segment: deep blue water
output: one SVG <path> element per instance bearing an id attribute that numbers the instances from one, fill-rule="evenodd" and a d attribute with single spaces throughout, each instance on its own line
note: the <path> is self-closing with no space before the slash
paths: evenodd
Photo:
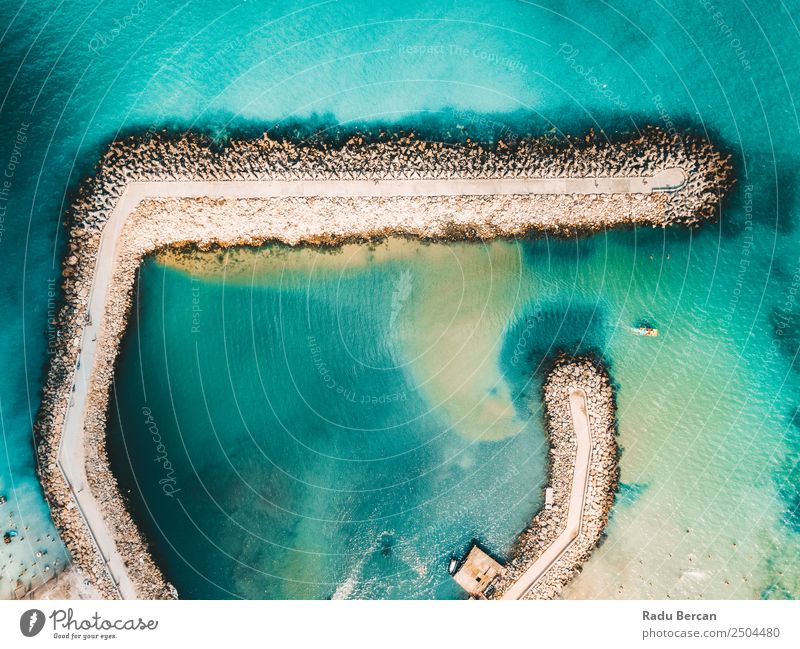
<path id="1" fill-rule="evenodd" d="M 333 131 L 373 125 L 412 125 L 440 137 L 491 137 L 555 129 L 576 133 L 592 127 L 615 131 L 652 123 L 707 132 L 735 155 L 739 182 L 719 222 L 698 233 L 630 232 L 581 243 L 551 247 L 534 258 L 534 268 L 558 268 L 562 283 L 542 281 L 531 286 L 531 304 L 548 312 L 531 346 L 547 349 L 553 330 L 547 321 L 569 312 L 570 328 L 585 328 L 610 357 L 619 384 L 623 482 L 649 484 L 648 489 L 616 512 L 607 541 L 576 583 L 571 596 L 797 596 L 798 588 L 797 393 L 798 306 L 797 105 L 798 2 L 586 2 L 410 2 L 379 7 L 374 3 L 140 2 L 122 0 L 93 3 L 6 2 L 0 9 L 1 38 L 0 167 L 4 183 L 0 197 L 3 326 L 0 330 L 0 419 L 4 442 L 0 454 L 0 492 L 10 500 L 0 511 L 3 528 L 30 528 L 21 540 L 0 550 L 0 592 L 8 594 L 25 567 L 24 583 L 45 566 L 34 554 L 44 548 L 48 565 L 64 561 L 35 478 L 31 431 L 47 360 L 48 313 L 55 307 L 47 282 L 58 277 L 63 241 L 60 217 L 72 187 L 90 171 L 104 145 L 121 133 L 160 127 L 205 129 L 219 135 L 268 128 L 290 133 L 320 126 Z M 673 334 L 645 354 L 613 345 L 624 318 L 657 315 Z M 750 555 L 713 554 L 705 571 L 687 557 L 704 557 L 745 518 Z M 638 560 L 667 568 L 657 586 L 648 585 L 629 570 Z M 512 370 L 500 368 L 510 391 L 520 390 Z M 723 565 L 736 565 L 736 578 L 725 585 Z M 623 310 L 631 295 L 637 296 L 635 314 Z M 686 558 L 684 563 L 666 561 L 667 554 Z M 635 542 L 638 533 L 660 541 Z M 683 496 L 669 491 L 681 481 Z"/>

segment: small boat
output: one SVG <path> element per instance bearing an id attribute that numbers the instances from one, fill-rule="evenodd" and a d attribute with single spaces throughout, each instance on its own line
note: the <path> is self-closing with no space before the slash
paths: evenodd
<path id="1" fill-rule="evenodd" d="M 647 323 L 643 322 L 638 325 L 638 326 L 631 329 L 633 333 L 639 336 L 650 337 L 657 337 L 659 333 L 658 329 L 650 326 Z"/>
<path id="2" fill-rule="evenodd" d="M 456 572 L 458 567 L 459 561 L 456 557 L 452 556 L 449 563 L 448 571 L 450 575 L 454 575 Z"/>

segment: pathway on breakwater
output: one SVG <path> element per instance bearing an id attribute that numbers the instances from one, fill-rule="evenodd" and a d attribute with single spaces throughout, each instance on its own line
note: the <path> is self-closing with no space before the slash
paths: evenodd
<path id="1" fill-rule="evenodd" d="M 535 584 L 538 580 L 558 559 L 580 534 L 587 488 L 592 445 L 586 393 L 581 389 L 573 389 L 569 396 L 573 426 L 576 438 L 577 450 L 569 500 L 566 526 L 559 536 L 519 578 L 516 583 L 503 593 L 502 599 L 521 599 Z"/>
<path id="2" fill-rule="evenodd" d="M 127 184 L 103 229 L 88 298 L 87 314 L 81 335 L 69 406 L 66 411 L 58 453 L 58 465 L 101 558 L 114 582 L 118 596 L 125 599 L 138 597 L 137 590 L 87 480 L 84 438 L 87 401 L 92 389 L 92 378 L 99 336 L 111 282 L 118 241 L 126 220 L 144 198 L 198 198 L 355 197 L 480 196 L 544 194 L 555 195 L 645 194 L 679 190 L 688 181 L 685 172 L 678 168 L 668 168 L 650 176 L 566 178 L 401 180 L 307 180 L 287 181 L 275 180 L 253 181 L 132 181 Z M 580 519 L 580 507 L 575 515 Z M 116 350 L 103 350 L 110 354 Z"/>

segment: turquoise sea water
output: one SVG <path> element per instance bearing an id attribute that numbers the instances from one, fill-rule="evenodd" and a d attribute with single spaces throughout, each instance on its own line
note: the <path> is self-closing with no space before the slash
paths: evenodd
<path id="1" fill-rule="evenodd" d="M 190 567 L 164 542 L 156 551 L 188 593 L 222 595 L 208 580 L 244 596 L 456 596 L 437 571 L 450 548 L 478 534 L 502 552 L 522 520 L 536 509 L 542 467 L 514 477 L 505 470 L 523 458 L 542 458 L 536 408 L 519 432 L 506 423 L 495 440 L 474 441 L 496 407 L 506 422 L 526 420 L 522 378 L 508 367 L 508 355 L 522 338 L 534 357 L 573 331 L 604 352 L 618 385 L 622 491 L 605 542 L 565 594 L 569 597 L 796 597 L 800 591 L 798 461 L 800 454 L 798 344 L 800 327 L 797 180 L 798 2 L 732 2 L 411 2 L 382 7 L 373 3 L 119 2 L 4 3 L 0 10 L 0 124 L 2 300 L 0 411 L 3 439 L 0 455 L 0 525 L 25 532 L 13 544 L 0 546 L 0 594 L 65 560 L 35 478 L 31 431 L 48 354 L 48 316 L 55 306 L 48 281 L 57 277 L 63 243 L 60 217 L 70 189 L 89 171 L 103 147 L 118 134 L 155 127 L 201 128 L 219 135 L 280 126 L 278 133 L 319 126 L 335 130 L 376 125 L 412 125 L 435 137 L 507 137 L 524 132 L 634 129 L 646 122 L 707 132 L 736 155 L 739 182 L 719 223 L 697 232 L 631 231 L 599 234 L 586 241 L 542 241 L 488 246 L 503 261 L 470 284 L 479 295 L 492 280 L 506 287 L 485 313 L 437 285 L 437 305 L 412 291 L 407 301 L 419 323 L 436 322 L 434 307 L 457 307 L 458 321 L 488 323 L 472 346 L 415 348 L 413 338 L 386 334 L 398 277 L 415 266 L 432 276 L 450 267 L 447 256 L 375 260 L 368 268 L 329 268 L 343 285 L 332 302 L 324 286 L 270 288 L 267 269 L 254 281 L 202 280 L 205 319 L 222 318 L 231 331 L 262 332 L 264 337 L 208 339 L 204 358 L 191 365 L 184 356 L 193 349 L 180 314 L 159 306 L 164 293 L 191 303 L 186 272 L 149 263 L 143 273 L 136 335 L 144 358 L 159 358 L 140 372 L 126 353 L 117 385 L 123 426 L 136 469 L 154 457 L 138 404 L 136 390 L 147 391 L 154 418 L 170 440 L 170 453 L 201 454 L 216 491 L 259 510 L 224 508 L 227 518 L 205 533 L 171 520 L 166 537 L 198 546 Z M 341 331 L 313 324 L 331 367 L 345 366 L 342 346 L 370 368 L 347 379 L 363 393 L 407 390 L 408 402 L 361 409 L 349 402 L 323 414 L 331 422 L 282 445 L 275 422 L 292 416 L 293 403 L 266 403 L 252 351 L 274 360 L 269 340 L 284 340 L 307 354 L 300 325 L 280 336 L 280 304 L 297 320 L 307 297 L 322 318 L 340 318 Z M 483 389 L 490 412 L 460 412 L 464 404 L 446 399 L 459 372 L 475 363 L 479 369 L 458 394 L 466 403 Z M 243 565 L 207 564 L 200 549 L 218 538 L 230 539 Z M 332 432 L 338 424 L 372 429 L 394 416 L 406 424 L 400 437 Z M 651 318 L 666 335 L 644 343 L 624 330 L 640 316 Z M 206 515 L 211 501 L 201 497 L 199 480 L 187 472 L 181 483 L 198 495 L 186 521 Z M 455 483 L 465 489 L 463 527 L 436 508 L 461 501 L 446 488 Z M 232 533 L 243 519 L 259 521 L 272 546 Z M 410 468 L 431 471 L 388 496 L 380 489 Z M 186 363 L 185 381 L 167 373 L 164 345 Z M 216 391 L 209 414 L 197 394 L 200 372 Z M 213 441 L 223 433 L 238 441 L 223 447 L 236 463 L 214 455 Z M 285 377 L 292 363 L 277 366 L 266 387 Z M 466 452 L 487 476 L 456 463 Z M 296 478 L 264 469 L 267 456 Z M 454 359 L 453 377 L 433 369 Z M 380 471 L 361 471 L 349 466 L 378 462 Z M 344 491 L 332 491 L 340 475 L 349 475 Z M 188 412 L 179 435 L 174 412 Z M 425 503 L 419 518 L 404 503 Z M 371 498 L 347 498 L 367 485 Z M 406 423 L 410 413 L 424 413 L 417 426 Z M 247 479 L 231 480 L 233 466 Z M 345 507 L 348 518 L 329 520 Z"/>
<path id="2" fill-rule="evenodd" d="M 117 383 L 116 419 L 111 439 L 115 473 L 121 477 L 176 586 L 187 596 L 302 597 L 454 597 L 460 591 L 445 570 L 452 552 L 464 553 L 473 537 L 503 552 L 540 505 L 546 447 L 538 420 L 504 399 L 505 383 L 500 376 L 489 384 L 495 354 L 477 356 L 468 349 L 484 349 L 488 339 L 499 352 L 498 327 L 515 314 L 517 286 L 474 281 L 478 274 L 521 259 L 517 252 L 393 242 L 364 255 L 359 245 L 336 254 L 309 251 L 272 254 L 233 279 L 212 260 L 219 276 L 210 280 L 148 262 L 142 270 L 138 322 L 130 329 Z M 464 266 L 470 267 L 470 282 L 458 283 Z M 512 353 L 503 354 L 513 370 Z M 436 398 L 440 385 L 448 394 Z M 304 258 L 294 264 L 286 255 Z"/>

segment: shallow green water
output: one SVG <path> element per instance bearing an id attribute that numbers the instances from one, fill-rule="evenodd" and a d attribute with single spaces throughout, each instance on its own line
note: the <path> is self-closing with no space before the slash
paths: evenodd
<path id="1" fill-rule="evenodd" d="M 520 244 L 523 261 L 508 272 L 519 280 L 520 302 L 499 294 L 491 330 L 462 351 L 449 346 L 392 376 L 364 374 L 358 389 L 369 394 L 379 378 L 416 387 L 408 412 L 438 403 L 417 437 L 456 419 L 464 430 L 425 445 L 424 467 L 481 428 L 496 407 L 516 397 L 523 379 L 502 363 L 504 350 L 515 347 L 531 303 L 545 305 L 534 336 L 523 336 L 540 353 L 565 329 L 603 348 L 619 387 L 622 494 L 605 542 L 566 595 L 752 597 L 798 595 L 798 427 L 795 419 L 800 383 L 795 358 L 799 343 L 797 191 L 798 2 L 677 1 L 666 3 L 614 2 L 409 2 L 391 6 L 354 2 L 293 3 L 148 1 L 134 14 L 135 1 L 113 0 L 102 3 L 6 3 L 0 8 L 3 98 L 0 102 L 0 167 L 10 185 L 2 197 L 3 324 L 0 345 L 5 371 L 0 376 L 0 492 L 10 499 L 0 512 L 3 528 L 27 529 L 23 539 L 0 549 L 0 594 L 65 560 L 35 478 L 31 431 L 48 350 L 48 318 L 55 305 L 47 281 L 58 277 L 61 252 L 59 218 L 70 187 L 90 170 L 102 148 L 120 132 L 167 126 L 204 128 L 222 136 L 237 130 L 343 128 L 399 124 L 423 129 L 432 137 L 487 137 L 550 129 L 577 133 L 596 126 L 613 132 L 649 123 L 706 131 L 735 153 L 740 182 L 719 223 L 698 233 L 626 232 L 575 242 Z M 454 517 L 434 541 L 406 542 L 430 566 L 427 575 L 375 585 L 364 578 L 381 574 L 380 563 L 365 563 L 350 594 L 456 594 L 432 572 L 451 544 L 484 532 L 499 550 L 513 535 L 513 518 L 536 506 L 532 484 L 501 476 L 493 494 L 529 494 L 527 505 L 476 507 L 457 539 Z M 445 400 L 454 379 L 431 369 L 451 357 L 455 365 L 483 360 L 464 401 L 497 384 L 479 412 Z M 329 573 L 327 586 L 302 586 L 286 594 L 327 595 L 348 579 L 350 564 L 324 560 L 295 572 Z M 178 291 L 180 275 L 160 279 L 155 265 L 147 270 L 142 303 L 156 318 L 159 286 Z M 536 445 L 534 424 L 515 436 L 505 427 L 498 441 L 470 445 L 480 457 L 505 444 Z M 651 317 L 666 335 L 646 345 L 623 334 L 632 318 Z M 379 368 L 390 359 L 419 357 L 412 338 L 373 349 Z M 401 538 L 413 538 L 409 521 L 397 534 L 387 574 L 410 575 L 411 558 L 400 559 Z M 234 373 L 244 394 L 258 391 L 258 367 L 242 360 Z M 171 340 L 179 336 L 167 308 L 164 322 L 143 320 L 139 330 Z M 256 570 L 270 571 L 282 555 L 256 544 L 247 551 Z M 360 313 L 359 327 L 386 321 L 387 304 L 375 301 L 369 316 Z M 237 314 L 227 309 L 226 325 L 247 328 L 252 316 L 246 303 Z M 188 421 L 205 421 L 196 392 L 187 388 Z M 382 275 L 378 272 L 351 281 L 352 298 Z M 342 436 L 332 443 L 338 452 L 378 453 L 375 447 L 350 448 Z M 344 532 L 369 548 L 376 537 L 353 529 Z M 236 411 L 236 417 L 255 427 L 261 412 Z M 167 416 L 157 412 L 159 426 L 168 426 L 172 407 L 166 392 Z M 476 305 L 464 304 L 459 320 L 474 319 Z M 231 407 L 231 388 L 219 397 L 219 406 Z M 302 525 L 284 540 L 311 536 Z M 325 487 L 333 478 L 308 466 Z M 247 582 L 252 568 L 224 583 Z M 125 395 L 140 388 L 121 377 Z M 152 371 L 146 378 L 161 386 L 166 379 Z M 489 513 L 515 511 L 498 523 Z M 397 403 L 378 412 L 406 413 Z M 194 572 L 178 561 L 172 571 Z M 423 303 L 414 317 L 428 316 Z M 188 527 L 181 538 L 198 538 Z"/>

